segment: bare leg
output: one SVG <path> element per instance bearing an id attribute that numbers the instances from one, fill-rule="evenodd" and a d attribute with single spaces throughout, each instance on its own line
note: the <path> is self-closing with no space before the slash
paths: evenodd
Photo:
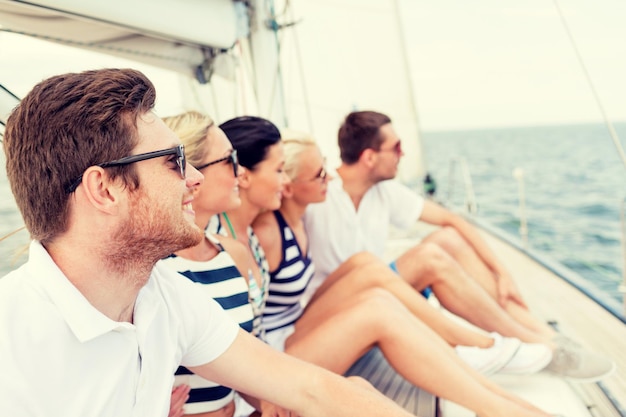
<path id="1" fill-rule="evenodd" d="M 378 345 L 390 364 L 411 383 L 443 398 L 448 399 L 474 411 L 482 417 L 501 416 L 548 416 L 540 410 L 507 392 L 474 371 L 460 360 L 449 346 L 430 329 L 413 316 L 394 296 L 383 290 L 375 289 L 362 292 L 346 300 L 342 304 L 330 303 L 322 297 L 308 309 L 296 325 L 296 332 L 287 340 L 286 352 L 302 359 L 316 364 L 337 373 L 344 373 L 359 357 L 373 346 Z M 317 317 L 309 319 L 310 314 Z"/>
<path id="2" fill-rule="evenodd" d="M 525 342 L 538 343 L 546 343 L 546 337 L 524 326 L 515 320 L 473 279 L 462 269 L 455 259 L 437 245 L 432 243 L 426 242 L 413 247 L 403 254 L 396 262 L 400 275 L 418 291 L 430 286 L 442 305 L 450 311 L 482 329 L 489 331 L 495 331 L 505 336 L 516 337 Z"/>
<path id="3" fill-rule="evenodd" d="M 497 298 L 496 280 L 492 272 L 480 258 L 468 242 L 453 228 L 444 228 L 430 235 L 424 240 L 437 244 L 457 261 L 466 273 L 477 281 L 495 301 Z M 504 309 L 517 321 L 526 327 L 544 335 L 549 338 L 553 337 L 555 333 L 552 328 L 542 321 L 533 316 L 530 311 L 517 303 L 510 301 L 504 305 Z"/>
<path id="4" fill-rule="evenodd" d="M 337 304 L 357 293 L 374 288 L 383 288 L 395 296 L 414 315 L 430 327 L 452 346 L 461 345 L 481 347 L 485 348 L 493 345 L 493 339 L 469 328 L 458 324 L 444 315 L 431 305 L 427 301 L 423 296 L 416 291 L 405 281 L 373 255 L 359 254 L 351 258 L 325 280 L 321 287 L 317 291 L 311 302 L 312 304 L 321 296 L 331 297 Z"/>

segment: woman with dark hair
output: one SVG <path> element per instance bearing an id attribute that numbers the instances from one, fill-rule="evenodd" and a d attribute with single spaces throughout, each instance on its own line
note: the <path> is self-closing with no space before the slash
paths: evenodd
<path id="1" fill-rule="evenodd" d="M 243 157 L 239 159 L 241 170 L 238 180 L 241 205 L 215 217 L 207 228 L 210 232 L 228 235 L 242 243 L 250 252 L 250 261 L 244 265 L 238 265 L 242 274 L 248 278 L 251 303 L 256 315 L 260 317 L 265 305 L 269 283 L 269 271 L 264 253 L 251 226 L 252 222 L 262 211 L 277 209 L 281 202 L 283 185 L 288 179 L 283 172 L 284 157 L 279 128 L 264 118 L 249 116 L 232 119 L 220 125 L 221 130 L 235 138 L 232 148 L 244 150 Z M 261 337 L 263 337 L 264 328 L 261 328 Z"/>

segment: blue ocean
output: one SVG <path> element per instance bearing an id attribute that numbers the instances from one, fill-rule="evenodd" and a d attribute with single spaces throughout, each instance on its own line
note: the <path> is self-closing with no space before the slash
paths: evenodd
<path id="1" fill-rule="evenodd" d="M 519 231 L 522 211 L 527 219 L 528 245 L 531 250 L 542 252 L 595 284 L 611 298 L 622 300 L 618 287 L 623 280 L 624 258 L 620 213 L 626 196 L 626 170 L 605 125 L 600 124 L 530 127 L 448 132 L 427 132 L 423 134 L 425 158 L 428 162 L 428 170 L 437 183 L 436 198 L 452 208 L 465 208 L 467 200 L 463 164 L 467 167 L 477 206 L 476 218 L 521 239 Z M 621 140 L 621 146 L 626 148 L 626 122 L 613 125 Z M 524 210 L 520 210 L 520 181 L 512 175 L 515 170 L 523 173 Z"/>
<path id="2" fill-rule="evenodd" d="M 623 279 L 624 261 L 620 214 L 626 194 L 626 170 L 604 125 L 582 125 L 505 128 L 464 131 L 423 133 L 424 149 L 428 170 L 437 183 L 436 198 L 453 209 L 467 205 L 462 170 L 464 163 L 470 175 L 477 206 L 476 218 L 503 230 L 509 234 L 519 236 L 520 216 L 520 183 L 513 175 L 514 170 L 522 171 L 524 180 L 525 212 L 528 224 L 528 244 L 531 249 L 542 252 L 600 287 L 608 296 L 621 301 L 618 287 Z M 7 182 L 5 170 L 0 171 L 0 236 L 4 236 L 24 225 L 17 210 Z M 22 230 L 0 242 L 0 277 L 24 261 L 23 251 L 28 243 L 28 234 Z M 626 123 L 614 125 L 624 147 L 626 145 Z M 4 155 L 0 154 L 1 162 L 4 167 Z M 452 170 L 450 161 L 456 161 Z"/>

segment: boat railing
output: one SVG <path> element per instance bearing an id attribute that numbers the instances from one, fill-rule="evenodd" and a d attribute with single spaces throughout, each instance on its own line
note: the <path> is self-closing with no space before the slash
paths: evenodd
<path id="1" fill-rule="evenodd" d="M 449 167 L 447 201 L 452 203 L 456 189 L 455 174 L 457 166 L 460 166 L 460 174 L 463 182 L 465 199 L 464 204 L 465 210 L 467 214 L 472 215 L 476 214 L 478 210 L 471 174 L 466 159 L 463 157 L 452 157 Z"/>
<path id="2" fill-rule="evenodd" d="M 477 213 L 478 207 L 474 190 L 472 177 L 467 160 L 463 157 L 453 157 L 450 161 L 449 169 L 447 197 L 446 201 L 451 205 L 454 200 L 457 185 L 456 180 L 456 168 L 460 165 L 460 173 L 463 183 L 465 200 L 464 201 L 464 212 L 471 216 Z M 525 200 L 524 172 L 522 168 L 518 167 L 513 170 L 513 177 L 518 181 L 519 207 L 519 232 L 523 247 L 528 249 L 528 226 L 526 213 Z"/>
<path id="3" fill-rule="evenodd" d="M 520 238 L 521 236 L 522 246 L 526 249 L 528 249 L 528 231 L 526 211 L 525 202 L 525 194 L 524 171 L 522 168 L 518 167 L 513 170 L 513 177 L 517 180 L 518 184 L 519 204 L 519 219 L 520 223 L 519 230 Z"/>
<path id="4" fill-rule="evenodd" d="M 564 271 L 562 267 L 553 265 L 552 261 L 542 256 L 540 260 L 538 255 L 530 249 L 528 239 L 528 220 L 527 222 L 524 169 L 517 167 L 511 172 L 518 184 L 519 240 L 516 244 L 510 239 L 514 237 L 509 235 L 503 239 L 513 244 L 533 257 L 545 266 L 579 289 L 622 321 L 626 323 L 626 197 L 621 204 L 621 236 L 623 253 L 622 282 L 618 287 L 622 302 L 607 300 L 606 294 L 594 286 L 590 286 L 585 281 L 572 271 Z M 488 223 L 483 222 L 474 216 L 477 212 L 478 207 L 474 191 L 472 178 L 467 161 L 462 157 L 455 157 L 450 160 L 447 196 L 444 204 L 453 205 L 458 186 L 458 177 L 460 173 L 464 189 L 464 208 L 459 210 L 473 221 L 481 224 L 483 228 L 490 229 L 498 235 L 500 230 L 488 227 Z M 458 165 L 461 173 L 457 172 Z"/>

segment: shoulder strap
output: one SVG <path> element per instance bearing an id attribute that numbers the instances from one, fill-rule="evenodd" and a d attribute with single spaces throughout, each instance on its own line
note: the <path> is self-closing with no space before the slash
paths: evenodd
<path id="1" fill-rule="evenodd" d="M 281 230 L 281 234 L 285 235 L 284 234 L 283 231 L 285 227 L 289 227 L 284 218 L 282 214 L 279 210 L 275 210 L 273 213 Z"/>

